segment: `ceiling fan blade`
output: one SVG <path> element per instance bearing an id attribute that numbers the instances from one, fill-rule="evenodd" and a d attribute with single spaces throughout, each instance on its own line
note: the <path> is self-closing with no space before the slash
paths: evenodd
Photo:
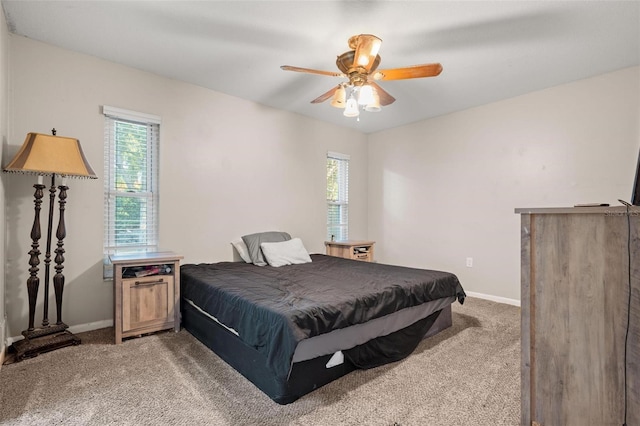
<path id="1" fill-rule="evenodd" d="M 299 72 L 314 74 L 330 76 L 337 77 L 344 77 L 346 76 L 342 73 L 327 71 L 318 70 L 298 67 L 285 65 L 281 66 L 282 71 L 283 70 Z"/>
<path id="2" fill-rule="evenodd" d="M 389 105 L 395 102 L 395 98 L 379 86 L 379 85 L 374 82 L 370 81 L 369 84 L 374 87 L 379 97 L 380 101 L 380 105 L 384 106 Z"/>
<path id="3" fill-rule="evenodd" d="M 327 92 L 323 94 L 310 102 L 314 104 L 321 103 L 332 97 L 336 91 L 340 86 L 341 85 L 338 85 Z"/>
<path id="4" fill-rule="evenodd" d="M 381 39 L 373 35 L 367 34 L 362 34 L 352 37 L 349 41 L 350 47 L 355 45 L 355 50 L 353 66 L 355 68 L 362 67 L 368 72 L 371 70 L 378 54 L 382 41 Z"/>
<path id="5" fill-rule="evenodd" d="M 402 68 L 398 68 L 382 70 L 378 70 L 373 77 L 376 80 L 396 80 L 418 78 L 438 76 L 442 71 L 442 66 L 438 63 L 431 64 L 417 65 Z"/>

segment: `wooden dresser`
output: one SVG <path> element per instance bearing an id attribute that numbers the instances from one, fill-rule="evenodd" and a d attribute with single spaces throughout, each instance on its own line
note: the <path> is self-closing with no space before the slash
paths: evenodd
<path id="1" fill-rule="evenodd" d="M 515 209 L 521 216 L 521 305 L 522 309 L 521 424 L 546 426 L 623 425 L 626 389 L 627 425 L 640 425 L 640 208 L 628 210 L 622 207 L 555 208 L 543 209 Z M 627 349 L 626 381 L 624 360 L 628 312 L 630 317 Z M 628 310 L 630 285 L 632 309 Z"/>

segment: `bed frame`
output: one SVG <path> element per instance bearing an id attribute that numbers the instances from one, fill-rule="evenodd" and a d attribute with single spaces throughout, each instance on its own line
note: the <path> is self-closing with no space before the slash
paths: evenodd
<path id="1" fill-rule="evenodd" d="M 276 402 L 280 404 L 287 404 L 316 389 L 351 372 L 357 368 L 345 358 L 343 363 L 330 368 L 325 367 L 332 354 L 318 357 L 310 360 L 294 363 L 288 381 L 282 381 L 275 377 L 267 366 L 266 357 L 252 347 L 247 345 L 235 335 L 219 324 L 211 319 L 183 300 L 181 304 L 182 316 L 182 325 L 188 331 L 236 370 Z M 451 305 L 429 315 L 435 321 L 425 334 L 424 338 L 430 337 L 451 326 L 452 322 Z"/>

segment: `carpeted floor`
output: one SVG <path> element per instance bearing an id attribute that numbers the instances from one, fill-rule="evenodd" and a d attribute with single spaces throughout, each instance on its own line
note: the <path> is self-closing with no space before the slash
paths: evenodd
<path id="1" fill-rule="evenodd" d="M 369 370 L 356 371 L 309 394 L 291 404 L 283 406 L 276 404 L 184 330 L 178 333 L 166 332 L 128 340 L 118 347 L 112 344 L 112 328 L 80 334 L 82 345 L 60 349 L 22 362 L 6 365 L 0 370 L 0 424 L 6 425 L 383 425 L 415 426 L 518 425 L 520 413 L 520 308 L 468 297 L 464 305 L 453 304 L 453 327 L 422 342 L 411 356 L 400 362 Z"/>

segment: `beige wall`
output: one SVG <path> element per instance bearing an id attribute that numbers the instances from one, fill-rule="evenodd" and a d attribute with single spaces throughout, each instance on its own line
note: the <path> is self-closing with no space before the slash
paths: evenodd
<path id="1" fill-rule="evenodd" d="M 529 207 L 571 206 L 577 203 L 606 202 L 615 205 L 618 198 L 629 200 L 640 143 L 639 68 L 634 67 L 375 134 L 369 137 L 369 237 L 377 241 L 376 256 L 384 262 L 446 270 L 457 274 L 466 290 L 516 301 L 520 300 L 519 241 L 519 219 L 513 208 Z M 473 257 L 473 268 L 465 267 L 466 257 Z"/>
<path id="2" fill-rule="evenodd" d="M 279 228 L 301 237 L 310 251 L 322 253 L 325 227 L 325 152 L 329 150 L 351 154 L 351 237 L 376 239 L 376 258 L 382 262 L 446 270 L 458 274 L 466 290 L 508 300 L 519 300 L 519 217 L 512 211 L 517 207 L 563 206 L 584 202 L 616 202 L 616 198 L 629 198 L 640 139 L 639 68 L 635 67 L 387 131 L 365 135 L 193 86 L 8 34 L 4 28 L 0 32 L 0 74 L 4 101 L 0 124 L 5 158 L 14 154 L 29 131 L 48 132 L 55 126 L 61 135 L 78 137 L 93 168 L 103 178 L 103 119 L 99 107 L 105 104 L 161 116 L 161 246 L 185 254 L 185 262 L 206 262 L 232 259 L 229 241 L 246 233 Z M 102 179 L 95 181 L 71 180 L 67 210 L 64 318 L 71 326 L 98 327 L 112 320 L 113 292 L 110 283 L 101 281 L 103 216 Z M 5 296 L 9 336 L 18 336 L 27 323 L 26 285 L 30 229 L 33 218 L 32 178 L 9 175 L 2 178 L 6 194 L 5 262 Z M 472 268 L 464 267 L 467 256 L 475 260 Z M 10 90 L 10 110 L 6 109 L 7 86 Z"/>
<path id="3" fill-rule="evenodd" d="M 160 241 L 162 248 L 182 253 L 187 263 L 232 260 L 231 240 L 247 233 L 268 230 L 284 230 L 301 238 L 309 252 L 323 252 L 326 226 L 326 152 L 330 150 L 351 154 L 351 236 L 366 239 L 367 223 L 367 160 L 366 135 L 194 86 L 54 47 L 18 36 L 10 36 L 11 113 L 8 139 L 12 156 L 22 143 L 27 132 L 49 132 L 54 126 L 60 136 L 78 137 L 89 160 L 100 180 L 70 180 L 66 213 L 67 228 L 63 319 L 70 325 L 103 325 L 112 319 L 113 292 L 111 284 L 102 280 L 103 198 L 103 146 L 104 120 L 99 108 L 103 104 L 161 116 Z M 18 336 L 27 324 L 26 285 L 30 228 L 33 220 L 32 177 L 21 175 L 5 176 L 7 216 L 6 290 L 9 336 Z"/>
<path id="4" fill-rule="evenodd" d="M 8 107 L 8 56 L 9 52 L 8 41 L 9 35 L 3 9 L 0 7 L 0 140 L 2 144 L 2 150 L 0 150 L 0 164 L 4 164 L 4 153 L 7 142 L 8 126 L 7 127 Z M 1 367 L 5 346 L 6 327 L 5 288 L 5 245 L 0 243 L 0 365 Z M 4 242 L 6 229 L 5 214 L 5 197 L 4 182 L 0 181 L 0 217 L 0 221 L 3 225 L 0 229 L 0 241 Z"/>

